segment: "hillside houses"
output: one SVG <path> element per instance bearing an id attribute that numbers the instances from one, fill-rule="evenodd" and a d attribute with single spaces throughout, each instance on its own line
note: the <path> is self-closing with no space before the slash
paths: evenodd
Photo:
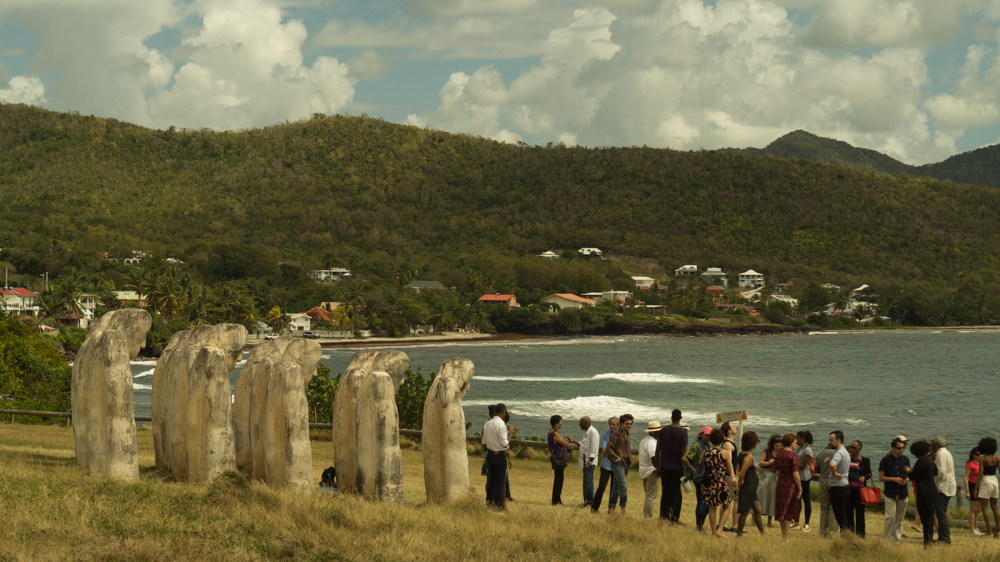
<path id="1" fill-rule="evenodd" d="M 27 289 L 18 287 L 0 289 L 4 312 L 22 317 L 38 317 L 39 311 L 39 306 L 37 302 L 37 294 Z"/>

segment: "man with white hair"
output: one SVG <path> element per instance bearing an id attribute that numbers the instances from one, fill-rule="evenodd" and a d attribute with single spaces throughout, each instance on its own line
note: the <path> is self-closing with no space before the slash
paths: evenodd
<path id="1" fill-rule="evenodd" d="M 930 443 L 930 451 L 935 461 L 938 471 L 935 481 L 939 492 L 938 501 L 935 511 L 938 524 L 938 537 L 937 542 L 951 544 L 949 523 L 947 511 L 951 498 L 955 495 L 957 489 L 953 456 L 947 448 L 947 442 L 942 436 L 936 436 Z M 924 521 L 924 525 L 933 525 L 933 521 Z"/>

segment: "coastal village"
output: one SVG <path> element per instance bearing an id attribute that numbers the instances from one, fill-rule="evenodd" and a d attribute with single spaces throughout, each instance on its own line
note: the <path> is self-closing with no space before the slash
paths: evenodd
<path id="1" fill-rule="evenodd" d="M 551 311 L 593 308 L 604 305 L 621 313 L 629 312 L 658 317 L 669 315 L 671 306 L 658 298 L 672 289 L 699 292 L 717 315 L 707 320 L 725 323 L 729 321 L 728 315 L 736 314 L 754 318 L 761 317 L 761 309 L 774 303 L 785 303 L 789 318 L 803 319 L 799 300 L 788 293 L 792 282 L 776 283 L 752 268 L 738 273 L 725 271 L 720 267 L 701 268 L 694 264 L 685 264 L 673 270 L 673 274 L 660 279 L 642 275 L 631 276 L 631 287 L 580 293 L 557 292 L 543 296 L 535 306 Z M 268 338 L 281 333 L 318 338 L 317 330 L 323 331 L 323 338 L 372 337 L 372 331 L 347 329 L 345 325 L 345 303 L 325 301 L 309 309 L 285 314 L 279 329 L 259 319 L 250 328 L 251 338 Z M 100 312 L 109 308 L 147 308 L 149 297 L 135 290 L 114 290 L 113 303 L 103 302 L 98 294 L 83 292 L 74 297 L 75 305 L 53 318 L 54 322 L 37 323 L 41 333 L 57 333 L 60 326 L 87 329 Z M 844 315 L 854 317 L 860 322 L 871 322 L 876 310 L 869 286 L 865 284 L 844 293 L 842 287 L 828 283 L 820 286 L 832 294 L 842 293 L 847 297 L 831 303 L 821 313 L 833 317 Z M 0 291 L 2 311 L 26 321 L 36 321 L 45 316 L 39 301 L 39 294 L 30 288 L 5 286 Z M 538 259 L 551 261 L 574 257 L 590 260 L 608 261 L 601 249 L 594 247 L 584 247 L 574 251 L 546 251 L 537 255 Z M 356 279 L 348 268 L 327 268 L 304 272 L 315 282 L 326 284 L 351 282 Z M 474 301 L 482 305 L 521 309 L 524 305 L 514 293 L 483 293 Z M 415 280 L 405 284 L 404 289 L 414 294 L 429 292 L 444 294 L 457 291 L 455 287 L 447 287 L 438 280 Z M 105 261 L 138 267 L 149 253 L 136 251 L 130 257 L 121 259 L 105 255 Z M 409 335 L 435 334 L 435 326 L 425 323 L 410 326 Z M 166 258 L 170 266 L 182 266 L 181 260 Z M 475 329 L 454 325 L 455 332 Z"/>

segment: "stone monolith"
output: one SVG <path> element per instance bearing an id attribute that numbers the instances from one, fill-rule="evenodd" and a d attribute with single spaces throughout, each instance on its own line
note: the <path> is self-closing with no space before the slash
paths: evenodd
<path id="1" fill-rule="evenodd" d="M 247 340 L 247 330 L 239 324 L 221 324 L 213 326 L 203 326 L 175 333 L 160 357 L 153 375 L 151 404 L 152 408 L 154 451 L 157 466 L 170 471 L 177 480 L 199 483 L 209 481 L 219 473 L 236 469 L 232 411 L 232 389 L 229 376 L 240 357 Z"/>
<path id="2" fill-rule="evenodd" d="M 474 364 L 468 359 L 455 357 L 446 360 L 429 388 L 423 411 L 422 448 L 424 463 L 424 476 L 427 502 L 438 503 L 457 500 L 470 492 L 469 462 L 466 446 L 466 422 L 462 405 L 462 399 L 469 389 L 474 375 Z"/>
<path id="3" fill-rule="evenodd" d="M 234 418 L 236 461 L 237 467 L 250 478 L 264 482 L 270 485 L 308 488 L 312 486 L 312 461 L 309 431 L 308 404 L 304 390 L 316 372 L 316 367 L 322 355 L 322 349 L 318 343 L 302 339 L 280 338 L 257 346 L 252 351 L 237 381 L 234 406 Z"/>
<path id="4" fill-rule="evenodd" d="M 333 417 L 334 453 L 338 484 L 342 491 L 357 493 L 374 500 L 395 503 L 403 503 L 398 417 L 394 395 L 402 383 L 409 364 L 407 354 L 397 351 L 361 350 L 354 355 L 342 378 L 335 395 Z"/>
<path id="5" fill-rule="evenodd" d="M 77 354 L 72 368 L 71 395 L 73 429 L 78 466 L 87 474 L 107 476 L 116 479 L 137 481 L 139 479 L 133 397 L 133 381 L 130 362 L 144 345 L 152 320 L 148 312 L 137 308 L 109 312 L 94 326 Z"/>

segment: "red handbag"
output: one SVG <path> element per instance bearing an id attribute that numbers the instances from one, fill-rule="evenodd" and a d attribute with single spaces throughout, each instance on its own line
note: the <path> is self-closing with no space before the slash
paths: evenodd
<path id="1" fill-rule="evenodd" d="M 881 504 L 881 489 L 873 484 L 860 489 L 860 500 L 862 504 L 866 506 Z"/>

